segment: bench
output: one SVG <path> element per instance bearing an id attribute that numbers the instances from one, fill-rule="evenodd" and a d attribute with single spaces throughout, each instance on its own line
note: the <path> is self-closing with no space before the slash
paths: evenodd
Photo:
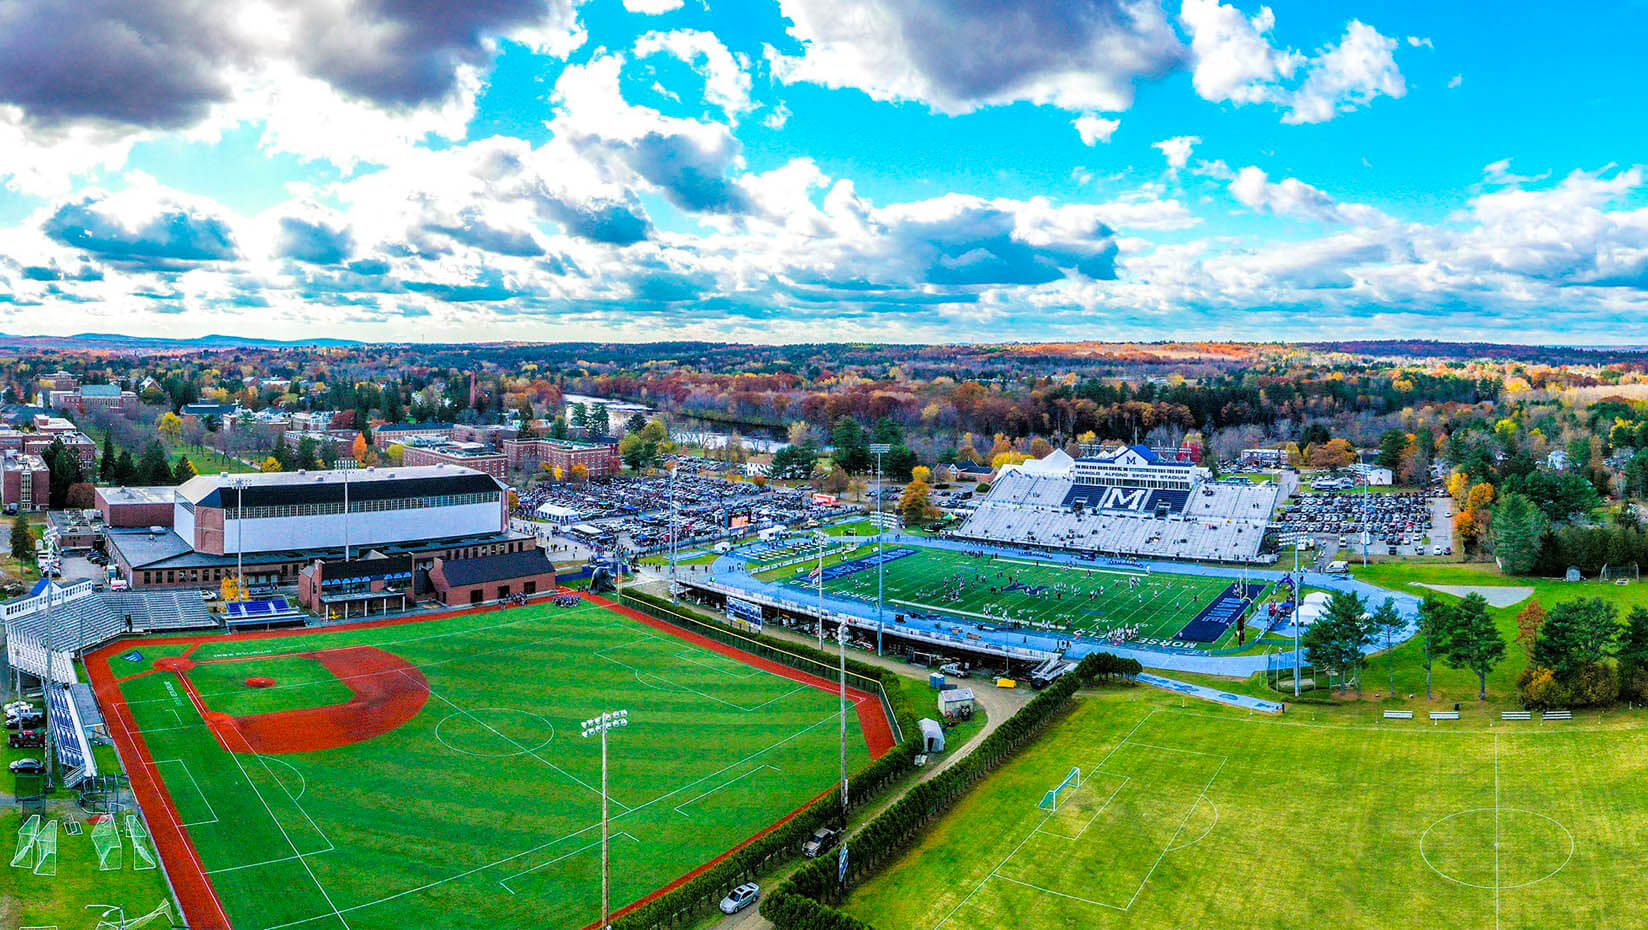
<path id="1" fill-rule="evenodd" d="M 1572 720 L 1572 715 L 1571 711 L 1549 711 L 1542 714 L 1542 720 L 1546 721 L 1559 720 Z"/>
<path id="2" fill-rule="evenodd" d="M 1502 719 L 1509 721 L 1527 721 L 1532 719 L 1532 714 L 1528 711 L 1507 711 L 1502 713 Z"/>
<path id="3" fill-rule="evenodd" d="M 1384 719 L 1414 719 L 1414 711 L 1387 710 L 1383 712 Z"/>
<path id="4" fill-rule="evenodd" d="M 1428 717 L 1432 720 L 1460 720 L 1460 712 L 1454 711 L 1444 711 L 1442 712 L 1430 712 Z"/>

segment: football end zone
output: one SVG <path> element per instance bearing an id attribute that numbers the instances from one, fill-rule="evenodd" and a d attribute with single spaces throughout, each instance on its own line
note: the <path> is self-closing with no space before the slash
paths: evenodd
<path id="1" fill-rule="evenodd" d="M 145 838 L 159 854 L 190 926 L 212 930 L 232 927 L 231 917 L 190 832 L 189 824 L 203 820 L 200 816 L 184 817 L 178 804 L 197 809 L 205 797 L 176 799 L 174 789 L 199 792 L 194 773 L 161 769 L 169 760 L 155 760 L 143 730 L 121 692 L 121 682 L 152 675 L 175 676 L 188 700 L 221 747 L 232 755 L 307 751 L 305 746 L 277 742 L 281 738 L 272 727 L 264 750 L 246 736 L 245 725 L 256 716 L 235 718 L 210 710 L 204 698 L 189 684 L 190 652 L 200 645 L 267 640 L 293 644 L 293 649 L 269 654 L 313 656 L 324 661 L 325 653 L 347 651 L 303 649 L 305 637 L 381 627 L 403 626 L 497 611 L 497 607 L 471 609 L 310 629 L 263 631 L 214 636 L 166 636 L 117 641 L 89 653 L 85 662 L 95 692 L 110 724 L 110 733 L 127 762 L 133 793 L 147 814 L 151 833 Z M 672 638 L 811 688 L 835 694 L 837 683 L 672 625 L 640 612 L 586 592 L 556 591 L 542 596 L 533 607 L 561 594 L 574 593 L 584 600 Z M 638 908 L 694 878 L 785 823 L 834 790 L 833 785 L 737 843 L 616 911 L 622 913 Z M 891 724 L 877 695 L 851 687 L 847 688 L 871 759 L 879 758 L 894 746 Z M 183 657 L 156 659 L 150 669 L 119 677 L 110 660 L 134 648 L 187 645 Z M 395 714 L 403 722 L 423 709 L 423 699 L 406 715 L 408 699 L 400 696 Z M 415 668 L 414 684 L 401 690 L 427 698 L 428 688 Z M 356 742 L 340 732 L 337 739 L 311 748 L 322 749 Z M 167 782 L 174 775 L 184 779 L 180 786 Z M 352 706 L 361 704 L 362 694 L 357 690 Z"/>

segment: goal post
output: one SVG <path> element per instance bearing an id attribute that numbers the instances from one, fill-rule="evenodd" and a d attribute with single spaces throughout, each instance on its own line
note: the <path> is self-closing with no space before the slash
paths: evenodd
<path id="1" fill-rule="evenodd" d="M 1600 581 L 1618 584 L 1636 583 L 1639 579 L 1639 572 L 1638 563 L 1634 562 L 1617 564 L 1607 564 L 1602 567 L 1599 577 Z"/>
<path id="2" fill-rule="evenodd" d="M 40 876 L 56 876 L 58 833 L 58 821 L 54 819 L 46 823 L 39 833 L 35 845 L 36 856 L 33 874 Z"/>
<path id="3" fill-rule="evenodd" d="M 1081 781 L 1081 771 L 1080 766 L 1072 767 L 1060 784 L 1046 792 L 1037 808 L 1051 812 L 1057 810 L 1060 802 L 1067 792 L 1080 787 Z"/>
<path id="4" fill-rule="evenodd" d="M 126 831 L 132 846 L 134 871 L 151 870 L 157 868 L 157 860 L 151 837 L 139 817 L 132 813 L 127 813 L 125 817 Z"/>
<path id="5" fill-rule="evenodd" d="M 100 871 L 117 871 L 121 869 L 123 857 L 120 832 L 113 815 L 107 815 L 94 826 L 91 837 L 98 860 Z"/>
<path id="6" fill-rule="evenodd" d="M 39 814 L 32 814 L 24 822 L 18 832 L 18 839 L 14 855 L 10 863 L 11 867 L 33 869 L 35 849 L 41 829 L 41 818 Z"/>

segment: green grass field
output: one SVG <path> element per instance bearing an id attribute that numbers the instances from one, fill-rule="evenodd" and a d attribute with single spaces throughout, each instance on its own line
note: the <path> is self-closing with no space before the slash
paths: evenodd
<path id="1" fill-rule="evenodd" d="M 1120 626 L 1138 625 L 1137 638 L 1170 639 L 1231 583 L 1232 579 L 1161 573 L 1146 574 L 1115 569 L 1097 569 L 1038 562 L 1030 558 L 998 558 L 987 561 L 968 554 L 938 549 L 920 549 L 918 554 L 891 561 L 885 565 L 885 598 L 895 611 L 902 608 L 943 613 L 985 622 L 1004 620 L 1053 625 L 1063 629 L 1102 633 Z M 828 592 L 874 602 L 878 572 L 870 568 L 825 583 Z M 793 585 L 807 587 L 811 564 L 783 570 L 782 578 Z M 1205 644 L 1208 649 L 1236 645 L 1234 626 L 1215 643 Z M 1016 582 L 1025 587 L 1047 589 L 1038 594 L 1019 589 L 991 591 L 991 586 L 1003 590 Z M 855 556 L 873 555 L 874 546 L 865 546 Z"/>
<path id="2" fill-rule="evenodd" d="M 0 925 L 7 928 L 56 926 L 64 929 L 94 926 L 102 910 L 87 910 L 87 905 L 122 907 L 128 920 L 144 915 L 169 902 L 173 918 L 178 916 L 161 869 L 134 870 L 131 846 L 123 835 L 122 864 L 119 870 L 100 871 L 85 815 L 70 803 L 53 804 L 43 815 L 43 821 L 56 820 L 59 826 L 54 875 L 36 875 L 29 869 L 0 867 Z M 27 813 L 14 809 L 0 814 L 0 845 L 8 862 Z M 69 835 L 62 830 L 70 819 L 78 819 L 83 826 L 80 835 Z"/>
<path id="3" fill-rule="evenodd" d="M 399 728 L 348 746 L 287 754 L 227 753 L 206 725 L 176 674 L 161 671 L 124 680 L 119 687 L 227 913 L 237 928 L 341 930 L 417 927 L 583 927 L 599 918 L 599 741 L 580 738 L 579 722 L 605 710 L 628 709 L 631 723 L 610 737 L 614 908 L 635 901 L 742 842 L 834 785 L 837 762 L 837 696 L 743 663 L 593 604 L 564 609 L 546 604 L 406 624 L 251 640 L 207 638 L 191 653 L 190 677 L 210 710 L 241 715 L 335 704 L 341 684 L 299 653 L 372 645 L 406 660 L 427 678 L 429 694 L 423 709 Z M 177 648 L 136 641 L 108 659 L 116 675 L 134 675 Z M 851 718 L 849 764 L 854 770 L 869 759 L 856 719 Z M 274 688 L 246 688 L 249 676 L 274 678 Z"/>
<path id="4" fill-rule="evenodd" d="M 1644 926 L 1648 910 L 1638 888 L 1648 811 L 1648 730 L 1608 730 L 1535 723 L 1454 726 L 1405 721 L 1369 726 L 1318 725 L 1295 719 L 1252 716 L 1161 694 L 1128 690 L 1089 697 L 1026 752 L 980 785 L 897 862 L 851 895 L 846 909 L 881 930 L 1111 928 L 1369 928 L 1417 927 L 1574 928 Z M 1074 764 L 1082 767 L 1083 782 L 1050 813 L 1037 804 Z"/>

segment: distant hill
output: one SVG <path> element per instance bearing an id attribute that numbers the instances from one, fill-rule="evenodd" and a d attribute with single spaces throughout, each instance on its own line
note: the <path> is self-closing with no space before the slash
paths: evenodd
<path id="1" fill-rule="evenodd" d="M 9 345 L 19 348 L 79 349 L 113 351 L 152 351 L 233 348 L 274 348 L 303 346 L 352 347 L 366 344 L 356 340 L 325 338 L 282 340 L 216 334 L 187 338 L 136 336 L 108 333 L 78 333 L 67 336 L 38 335 L 32 336 L 0 334 Z"/>

